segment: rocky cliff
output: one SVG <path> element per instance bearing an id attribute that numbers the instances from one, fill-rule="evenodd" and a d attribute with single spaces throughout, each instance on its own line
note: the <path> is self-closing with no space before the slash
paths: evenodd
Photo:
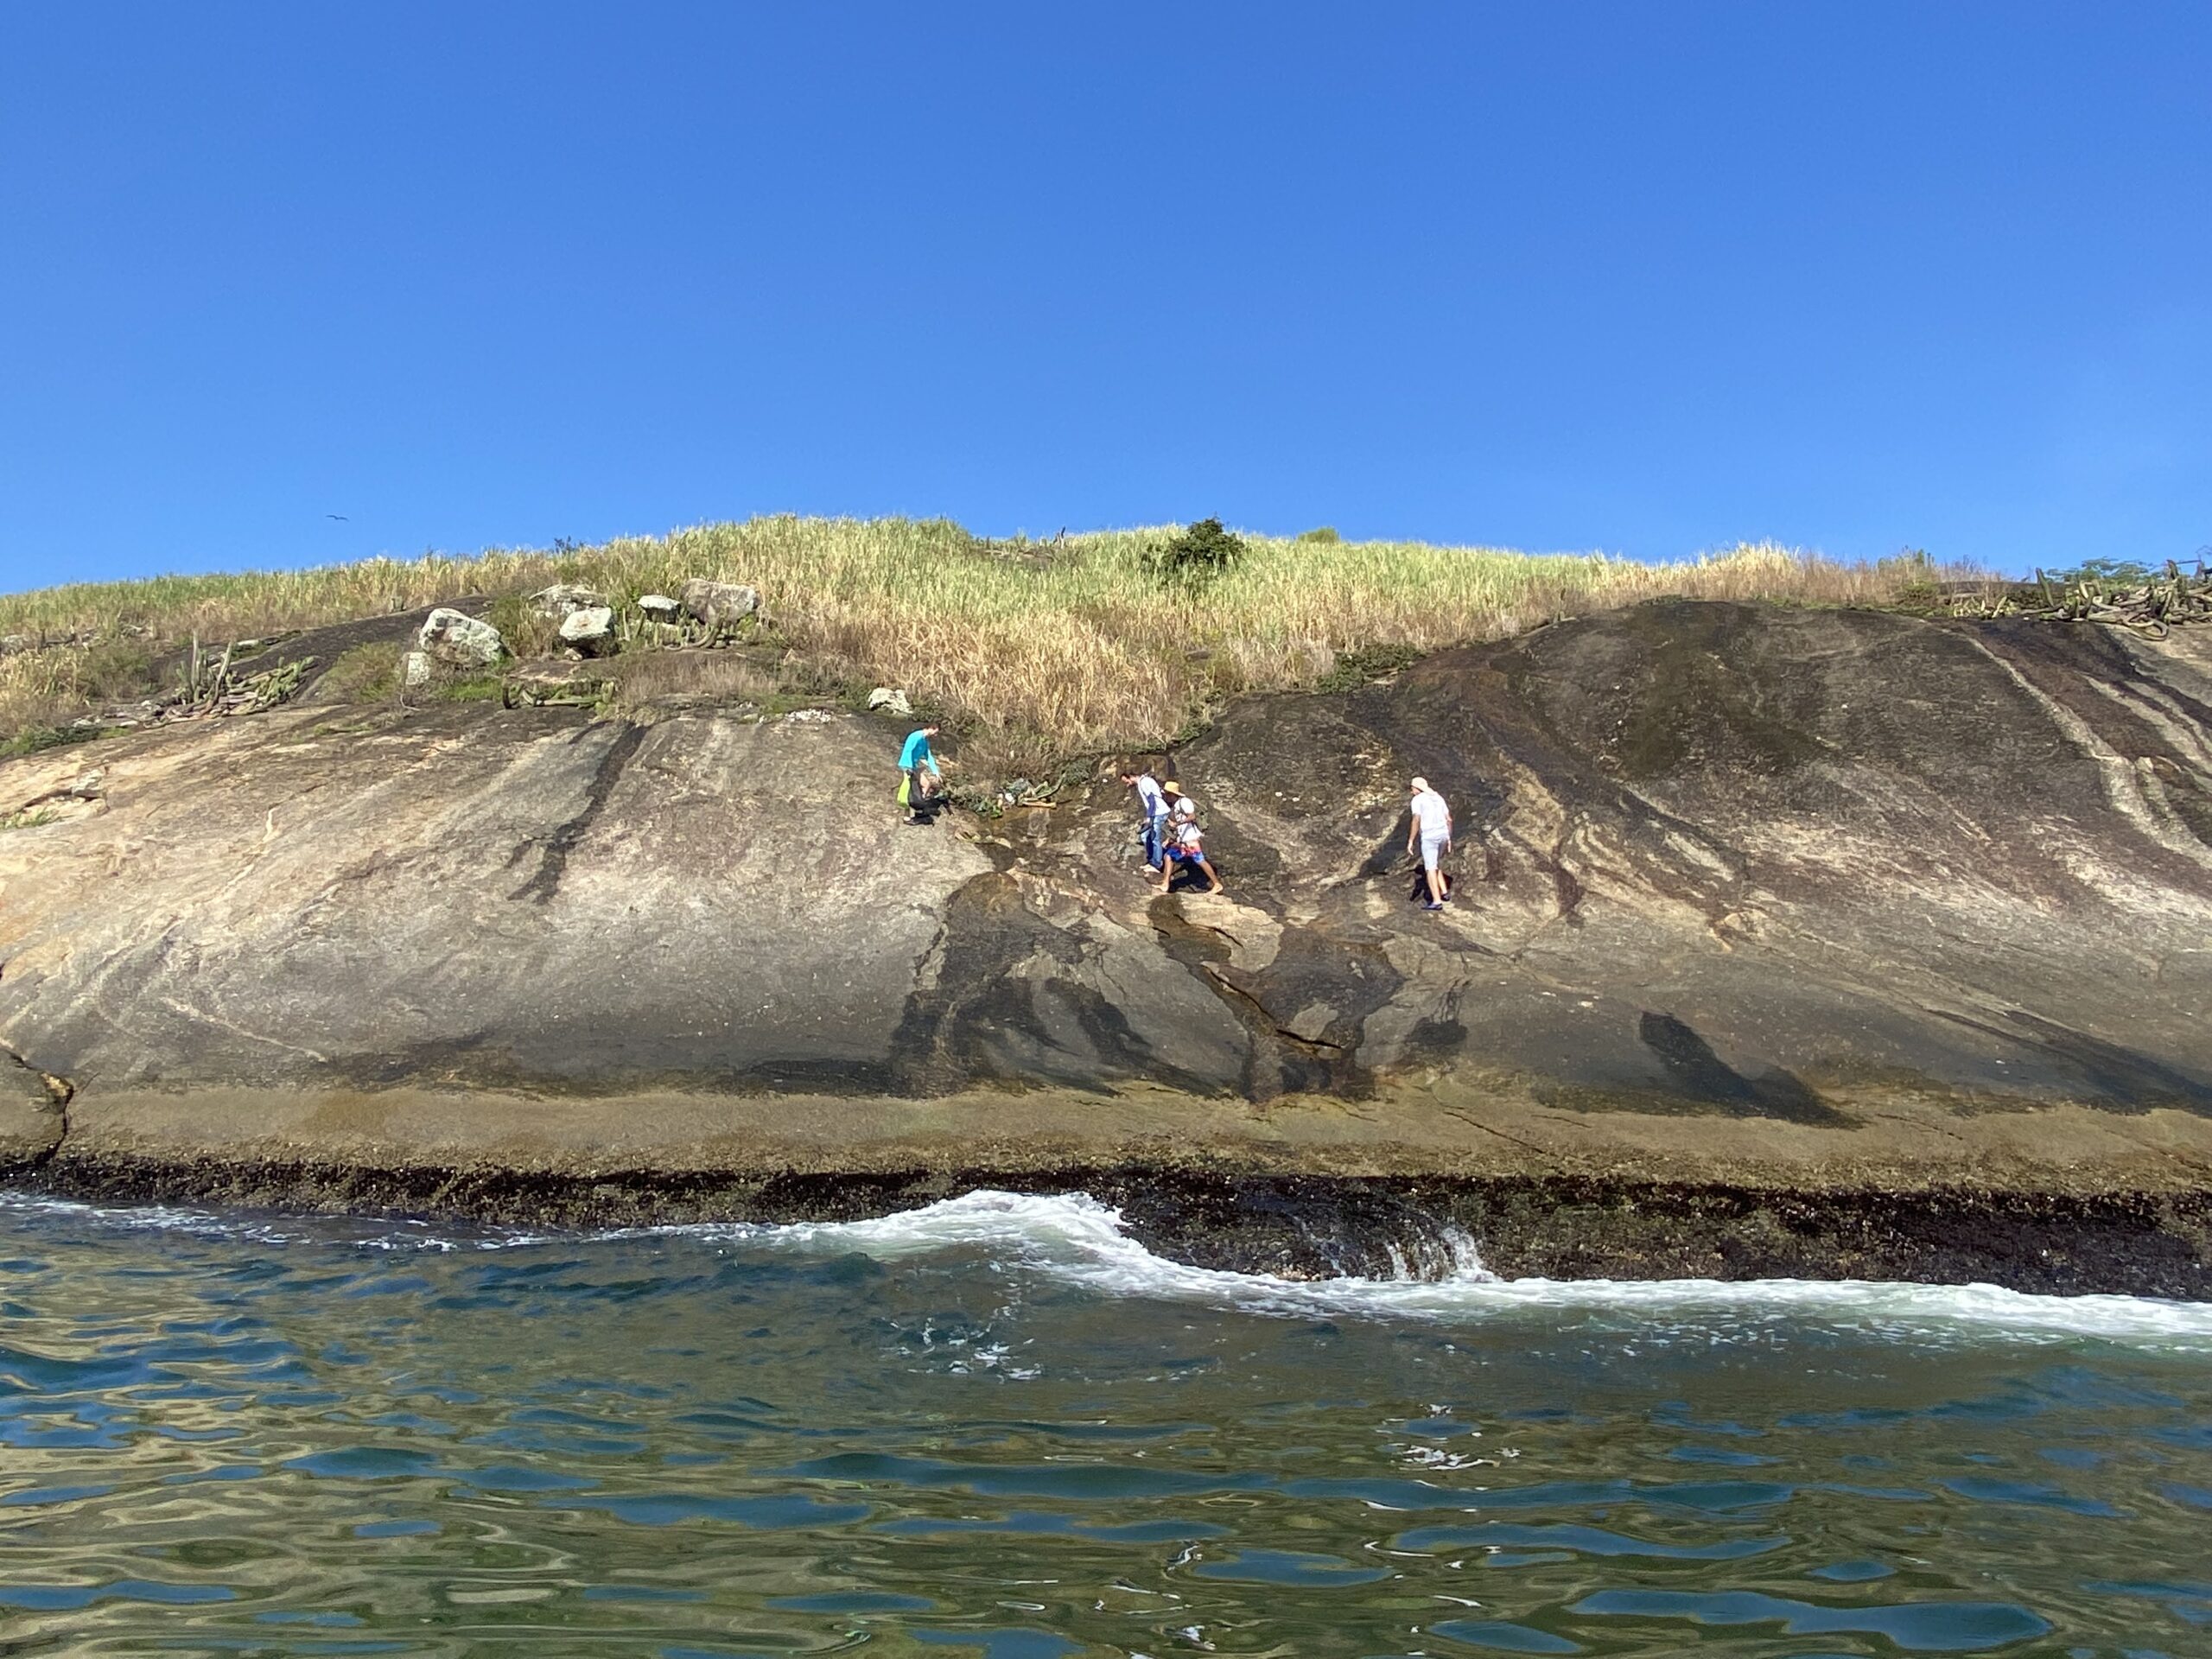
<path id="1" fill-rule="evenodd" d="M 19 1063 L 0 1110 L 0 1159 L 60 1187 L 601 1216 L 779 1213 L 877 1205 L 977 1182 L 1103 1186 L 1191 1243 L 1255 1217 L 1256 1261 L 1331 1255 L 1315 1211 L 1472 1215 L 1501 1265 L 1557 1271 L 1994 1271 L 2016 1281 L 2212 1292 L 2212 640 L 2100 627 L 1668 601 L 1440 655 L 1351 690 L 1243 702 L 1173 760 L 1206 816 L 1228 893 L 1155 896 L 1138 877 L 1128 807 L 1115 786 L 1004 818 L 906 828 L 889 806 L 898 729 L 856 714 L 672 709 L 647 724 L 590 721 L 578 710 L 320 707 L 137 734 L 0 766 L 0 1038 Z M 1455 903 L 1424 912 L 1401 865 L 1405 779 L 1421 772 L 1447 795 L 1460 826 Z"/>

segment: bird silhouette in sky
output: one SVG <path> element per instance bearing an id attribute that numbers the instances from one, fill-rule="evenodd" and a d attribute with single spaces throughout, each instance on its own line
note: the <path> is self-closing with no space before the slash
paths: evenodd
<path id="1" fill-rule="evenodd" d="M 340 522 L 349 522 L 345 515 L 326 514 L 326 518 Z"/>

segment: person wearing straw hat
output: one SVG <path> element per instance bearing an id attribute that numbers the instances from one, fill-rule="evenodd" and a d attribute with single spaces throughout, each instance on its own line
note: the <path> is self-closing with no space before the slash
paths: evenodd
<path id="1" fill-rule="evenodd" d="M 1179 862 L 1206 878 L 1209 893 L 1221 893 L 1225 887 L 1205 851 L 1202 830 L 1198 819 L 1196 804 L 1186 797 L 1179 797 L 1173 814 L 1164 868 L 1158 891 L 1164 895 L 1172 890 Z"/>
<path id="2" fill-rule="evenodd" d="M 1408 856 L 1413 855 L 1418 847 L 1429 896 L 1424 908 L 1433 912 L 1443 909 L 1448 894 L 1440 867 L 1442 855 L 1450 849 L 1452 839 L 1452 816 L 1447 804 L 1424 777 L 1415 776 L 1410 781 L 1410 821 L 1407 847 Z"/>

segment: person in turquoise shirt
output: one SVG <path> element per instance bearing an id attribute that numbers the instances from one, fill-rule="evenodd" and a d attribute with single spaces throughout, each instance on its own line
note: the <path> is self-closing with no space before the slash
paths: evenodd
<path id="1" fill-rule="evenodd" d="M 930 742 L 940 729 L 934 724 L 918 728 L 906 738 L 898 763 L 906 775 L 907 785 L 908 824 L 923 824 L 931 822 L 931 806 L 941 785 L 941 775 Z"/>

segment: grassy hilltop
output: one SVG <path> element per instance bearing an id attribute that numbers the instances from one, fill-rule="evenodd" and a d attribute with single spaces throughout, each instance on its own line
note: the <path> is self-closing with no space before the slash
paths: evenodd
<path id="1" fill-rule="evenodd" d="M 552 626 L 529 614 L 519 596 L 556 581 L 599 588 L 618 607 L 702 575 L 757 587 L 784 656 L 765 671 L 757 654 L 645 652 L 617 659 L 632 696 L 672 690 L 751 696 L 777 685 L 894 684 L 908 688 L 918 706 L 944 711 L 986 766 L 1033 767 L 1077 753 L 1161 744 L 1228 695 L 1317 685 L 1363 654 L 1416 652 L 1513 633 L 1552 619 L 1669 594 L 1819 604 L 1894 602 L 1930 575 L 1923 560 L 1848 566 L 1764 543 L 1675 564 L 1389 542 L 1346 542 L 1325 531 L 1291 539 L 1246 536 L 1243 557 L 1206 581 L 1177 580 L 1158 569 L 1177 527 L 1076 535 L 1047 542 L 982 539 L 946 520 L 806 518 L 780 516 L 549 550 L 493 550 L 474 557 L 381 558 L 327 568 L 70 585 L 0 597 L 0 635 L 16 636 L 0 665 L 0 738 L 20 745 L 157 686 L 165 657 L 194 637 L 205 645 L 386 615 L 452 600 L 480 601 L 522 656 L 550 647 Z M 384 696 L 391 677 L 357 663 L 345 682 Z"/>

